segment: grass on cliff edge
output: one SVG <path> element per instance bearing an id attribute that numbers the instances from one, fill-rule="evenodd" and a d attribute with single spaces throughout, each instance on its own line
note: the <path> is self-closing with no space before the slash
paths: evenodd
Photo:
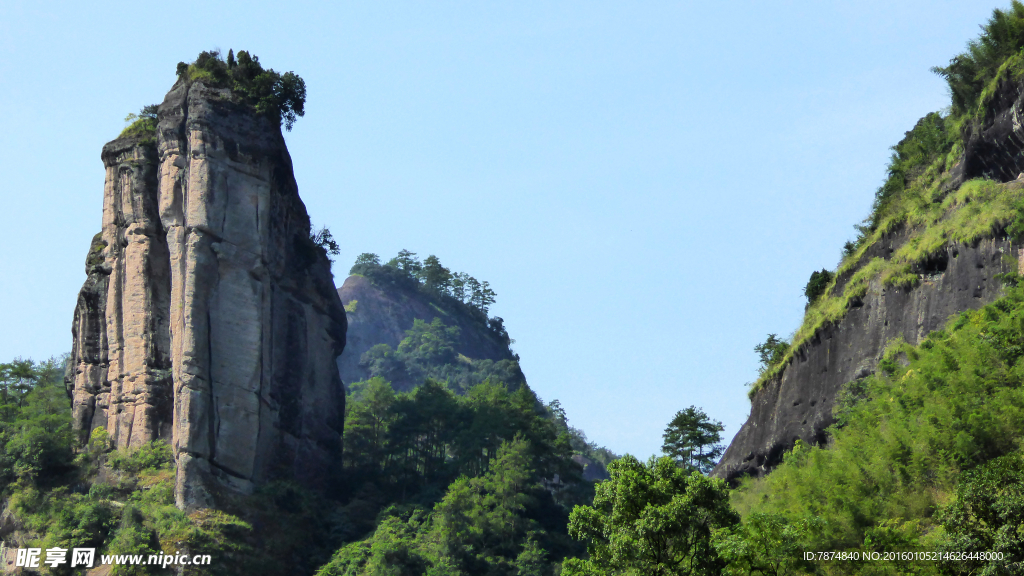
<path id="1" fill-rule="evenodd" d="M 821 328 L 842 319 L 855 301 L 864 297 L 869 290 L 910 289 L 920 282 L 921 276 L 916 270 L 918 266 L 946 245 L 952 243 L 971 244 L 1004 228 L 1018 217 L 1018 205 L 1024 198 L 1024 186 L 1015 183 L 1001 184 L 986 180 L 971 180 L 942 199 L 939 179 L 929 186 L 902 197 L 899 211 L 885 220 L 855 252 L 844 260 L 824 294 L 808 307 L 801 325 L 794 335 L 790 347 L 780 361 L 767 369 L 750 389 L 751 397 L 771 379 L 781 375 L 797 350 Z M 909 239 L 889 258 L 865 258 L 869 249 L 902 225 L 909 233 Z"/>
<path id="2" fill-rule="evenodd" d="M 1024 76 L 1024 3 L 1014 0 L 1007 10 L 996 9 L 978 37 L 968 43 L 966 51 L 953 57 L 947 66 L 931 69 L 947 81 L 951 97 L 948 112 L 927 114 L 893 147 L 885 181 L 877 191 L 871 213 L 866 219 L 856 242 L 848 243 L 843 260 L 825 294 L 810 305 L 785 354 L 774 364 L 766 367 L 748 392 L 751 397 L 769 381 L 780 375 L 795 353 L 819 329 L 844 317 L 852 302 L 866 294 L 873 281 L 879 280 L 874 289 L 894 288 L 910 289 L 921 279 L 914 269 L 949 242 L 971 243 L 991 235 L 1012 222 L 1020 211 L 1014 206 L 1021 196 L 1020 188 L 982 180 L 969 182 L 953 193 L 949 192 L 950 171 L 963 155 L 965 138 L 979 129 L 985 118 L 992 113 L 1000 87 L 1009 82 L 1020 82 Z M 911 239 L 890 259 L 866 258 L 869 249 L 897 229 L 909 231 Z"/>
<path id="3" fill-rule="evenodd" d="M 805 550 L 918 550 L 989 551 L 1003 546 L 1008 562 L 1024 561 L 1024 532 L 1015 518 L 1024 513 L 1019 485 L 1011 487 L 1017 503 L 999 512 L 1007 518 L 986 518 L 979 513 L 977 499 L 988 497 L 963 491 L 964 482 L 983 475 L 995 458 L 1019 456 L 1024 438 L 1024 285 L 1008 287 L 1006 296 L 978 310 L 963 312 L 915 347 L 898 341 L 888 347 L 875 375 L 848 385 L 836 408 L 837 424 L 830 430 L 831 441 L 828 447 L 812 447 L 799 443 L 770 475 L 760 479 L 746 479 L 732 495 L 732 503 L 746 520 L 757 513 L 779 515 L 792 525 L 811 519 L 824 524 L 805 545 Z M 948 573 L 1018 573 L 991 568 L 984 572 L 966 562 L 958 566 L 877 562 L 829 564 L 826 573 Z M 961 540 L 964 520 L 955 513 L 966 505 L 975 507 L 971 530 L 991 531 L 996 539 Z"/>

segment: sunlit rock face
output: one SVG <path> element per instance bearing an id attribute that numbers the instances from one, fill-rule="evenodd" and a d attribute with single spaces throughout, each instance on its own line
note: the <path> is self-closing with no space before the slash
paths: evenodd
<path id="1" fill-rule="evenodd" d="M 851 303 L 851 307 L 840 321 L 824 326 L 798 349 L 780 374 L 766 383 L 753 397 L 750 415 L 732 441 L 712 474 L 732 481 L 744 476 L 759 476 L 769 473 L 798 440 L 811 445 L 825 445 L 828 439 L 828 428 L 835 423 L 833 409 L 842 389 L 848 383 L 874 373 L 888 343 L 899 338 L 915 346 L 931 332 L 942 328 L 951 316 L 965 310 L 976 309 L 997 299 L 1002 293 L 1002 285 L 997 276 L 1015 270 L 1018 257 L 1024 261 L 1024 251 L 1004 237 L 982 239 L 973 245 L 950 243 L 916 268 L 921 281 L 913 288 L 885 286 L 879 278 L 872 279 L 865 295 Z M 874 258 L 889 259 L 911 236 L 901 228 L 881 240 L 864 256 L 864 262 Z M 853 273 L 849 272 L 839 279 L 838 291 Z"/>
<path id="2" fill-rule="evenodd" d="M 335 363 L 345 344 L 346 317 L 334 286 L 327 255 L 309 239 L 310 222 L 294 181 L 290 157 L 278 124 L 238 103 L 229 90 L 179 81 L 160 105 L 156 136 L 120 138 L 105 145 L 102 156 L 106 171 L 102 230 L 89 249 L 86 282 L 80 293 L 73 324 L 74 343 L 67 384 L 73 399 L 74 425 L 85 435 L 104 426 L 118 447 L 134 447 L 157 438 L 172 442 L 177 466 L 177 504 L 184 508 L 212 506 L 221 490 L 247 491 L 271 478 L 292 478 L 315 489 L 331 485 L 340 469 L 345 394 Z"/>

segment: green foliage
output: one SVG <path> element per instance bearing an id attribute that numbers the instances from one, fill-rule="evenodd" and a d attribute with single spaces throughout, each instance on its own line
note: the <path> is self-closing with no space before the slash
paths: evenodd
<path id="1" fill-rule="evenodd" d="M 517 360 L 509 359 L 496 361 L 469 359 L 456 353 L 454 346 L 461 330 L 455 326 L 447 326 L 436 316 L 429 324 L 417 318 L 396 350 L 385 344 L 375 345 L 360 358 L 360 366 L 368 371 L 371 378 L 382 378 L 402 390 L 410 390 L 428 378 L 446 382 L 455 390 L 462 392 L 489 379 L 504 382 L 513 387 L 523 386 L 525 382 Z"/>
<path id="2" fill-rule="evenodd" d="M 158 104 L 144 106 L 138 114 L 131 113 L 125 118 L 125 122 L 129 125 L 119 134 L 118 138 L 132 137 L 151 138 L 155 137 L 157 121 Z"/>
<path id="3" fill-rule="evenodd" d="M 951 94 L 953 111 L 957 113 L 972 112 L 979 103 L 984 90 L 995 77 L 1006 59 L 1019 52 L 1024 46 L 1024 6 L 1018 0 L 1013 0 L 1009 11 L 995 9 L 990 19 L 982 28 L 982 33 L 979 38 L 968 43 L 967 51 L 954 57 L 946 67 L 936 67 L 931 69 L 946 80 Z"/>
<path id="4" fill-rule="evenodd" d="M 843 260 L 832 283 L 840 289 L 832 290 L 826 282 L 826 291 L 811 302 L 786 358 L 824 325 L 840 320 L 852 306 L 858 306 L 873 278 L 880 278 L 884 288 L 906 289 L 917 284 L 934 254 L 948 243 L 971 243 L 1004 230 L 1017 241 L 1024 237 L 1024 221 L 1020 217 L 1023 205 L 1021 191 L 986 180 L 968 181 L 953 191 L 951 170 L 961 158 L 967 138 L 985 122 L 999 87 L 1007 82 L 1019 82 L 1024 75 L 1024 4 L 1014 0 L 1008 10 L 995 10 L 978 38 L 968 43 L 967 51 L 954 57 L 946 67 L 932 68 L 948 82 L 951 95 L 950 112 L 926 114 L 893 149 L 883 185 L 877 190 L 870 215 L 857 228 L 859 237 L 843 246 Z M 870 258 L 873 247 L 897 230 L 909 237 L 890 258 Z M 785 365 L 784 361 L 761 372 L 751 391 L 752 395 Z"/>
<path id="5" fill-rule="evenodd" d="M 885 217 L 890 216 L 897 199 L 906 192 L 911 183 L 922 176 L 928 167 L 951 150 L 957 135 L 951 128 L 952 120 L 937 113 L 931 113 L 919 120 L 912 130 L 906 133 L 904 138 L 896 145 L 892 147 L 892 153 L 887 170 L 887 179 L 876 193 L 871 216 L 868 221 L 868 227 L 861 231 L 865 233 L 875 230 L 881 223 Z"/>
<path id="6" fill-rule="evenodd" d="M 173 457 L 170 445 L 162 441 L 153 441 L 134 449 L 122 449 L 107 455 L 107 464 L 115 470 L 136 474 L 145 470 L 158 469 L 173 463 Z M 91 439 L 91 443 L 96 439 Z"/>
<path id="7" fill-rule="evenodd" d="M 460 474 L 474 477 L 484 473 L 499 447 L 519 434 L 528 441 L 538 470 L 548 479 L 556 475 L 568 482 L 578 480 L 580 471 L 572 461 L 568 438 L 552 421 L 533 393 L 525 385 L 511 392 L 503 385 L 489 380 L 470 388 L 464 396 L 457 396 L 449 389 L 431 380 L 411 392 L 397 393 L 380 377 L 365 382 L 352 384 L 346 408 L 346 464 L 351 482 L 372 482 L 378 489 L 407 497 L 414 492 L 427 493 L 456 479 Z"/>
<path id="8" fill-rule="evenodd" d="M 610 465 L 611 479 L 598 485 L 592 506 L 577 506 L 570 515 L 570 535 L 588 542 L 589 560 L 571 559 L 564 562 L 562 574 L 568 576 L 631 573 L 650 575 L 719 574 L 725 564 L 712 544 L 712 532 L 736 524 L 740 519 L 729 507 L 727 487 L 722 479 L 711 479 L 696 472 L 688 473 L 669 458 L 651 459 L 645 465 L 628 454 Z"/>
<path id="9" fill-rule="evenodd" d="M 64 360 L 55 358 L 38 364 L 21 358 L 0 365 L 0 486 L 3 491 L 9 491 L 13 483 L 28 486 L 46 486 L 72 471 L 76 438 L 70 427 L 68 403 L 62 380 Z"/>
<path id="10" fill-rule="evenodd" d="M 423 507 L 410 508 L 394 507 L 387 511 L 371 536 L 365 540 L 349 544 L 337 551 L 331 561 L 317 572 L 317 576 L 349 576 L 391 574 L 485 574 L 498 576 L 529 575 L 547 576 L 551 574 L 550 547 L 558 547 L 557 534 L 551 534 L 538 516 L 550 502 L 549 492 L 543 488 L 534 465 L 538 462 L 535 448 L 524 437 L 516 436 L 498 446 L 482 475 L 474 477 L 461 476 L 448 486 L 443 496 L 429 512 Z"/>
<path id="11" fill-rule="evenodd" d="M 826 528 L 818 518 L 806 518 L 797 522 L 791 522 L 783 515 L 755 512 L 747 516 L 742 523 L 717 531 L 714 536 L 714 546 L 720 557 L 729 564 L 723 574 L 730 576 L 757 574 L 779 576 L 801 572 L 814 573 L 814 565 L 802 557 L 805 551 L 813 550 L 812 545 L 814 534 Z"/>
<path id="12" fill-rule="evenodd" d="M 178 64 L 178 76 L 192 82 L 203 82 L 213 86 L 231 88 L 234 94 L 257 113 L 264 115 L 285 126 L 286 130 L 291 130 L 297 118 L 304 115 L 306 88 L 303 79 L 292 72 L 281 74 L 271 69 L 264 69 L 257 57 L 243 50 L 237 53 L 237 61 L 233 52 L 228 53 L 233 57 L 230 64 L 221 59 L 219 51 L 203 51 L 191 65 Z"/>
<path id="13" fill-rule="evenodd" d="M 767 336 L 766 341 L 755 346 L 754 351 L 758 354 L 760 363 L 759 374 L 764 374 L 784 360 L 786 354 L 790 347 L 788 343 L 784 340 L 779 338 L 777 334 L 772 333 Z"/>
<path id="14" fill-rule="evenodd" d="M 353 266 L 352 271 L 362 266 L 380 266 L 380 259 L 378 255 L 371 253 L 361 253 L 357 258 Z M 349 273 L 357 273 L 351 271 Z"/>
<path id="15" fill-rule="evenodd" d="M 796 349 L 825 325 L 839 321 L 851 307 L 858 306 L 867 293 L 872 280 L 879 279 L 883 288 L 893 287 L 899 289 L 916 283 L 926 263 L 950 243 L 970 244 L 996 233 L 1009 223 L 1019 218 L 1019 206 L 1024 196 L 1021 189 L 986 180 L 970 180 L 954 192 L 942 193 L 939 180 L 929 180 L 926 187 L 919 179 L 905 194 L 894 200 L 893 213 L 859 245 L 855 254 L 845 260 L 836 272 L 836 284 L 842 283 L 841 289 L 829 290 L 808 307 L 801 325 L 792 338 L 791 345 L 779 361 L 760 371 L 758 380 L 751 389 L 751 395 L 779 371 Z M 907 240 L 887 258 L 866 258 L 868 249 L 898 225 L 910 230 Z"/>
<path id="16" fill-rule="evenodd" d="M 119 526 L 113 534 L 107 549 L 108 553 L 116 555 L 148 555 L 158 553 L 151 547 L 152 533 L 143 526 L 141 516 L 131 504 L 123 507 Z M 151 574 L 153 570 L 147 565 L 115 565 L 111 571 L 114 576 L 129 576 Z"/>
<path id="17" fill-rule="evenodd" d="M 1024 566 L 1024 455 L 1018 452 L 992 460 L 963 475 L 958 482 L 953 500 L 940 512 L 940 519 L 948 537 L 942 547 L 946 552 L 975 554 L 988 552 L 1003 554 L 1003 560 L 986 560 L 969 557 L 959 562 L 948 562 L 945 567 L 948 574 L 1001 574 L 1008 570 L 1018 570 Z"/>
<path id="18" fill-rule="evenodd" d="M 340 247 L 327 227 L 321 227 L 318 231 L 310 233 L 310 240 L 320 248 L 333 263 L 331 256 L 336 256 L 340 254 Z"/>
<path id="19" fill-rule="evenodd" d="M 809 304 L 813 303 L 820 296 L 825 293 L 828 287 L 832 282 L 834 278 L 834 274 L 825 268 L 820 271 L 816 271 L 812 273 L 808 282 L 804 289 L 804 294 L 807 299 Z"/>
<path id="20" fill-rule="evenodd" d="M 371 253 L 364 253 L 359 256 L 350 270 L 350 274 L 358 274 L 366 277 L 380 286 L 396 286 L 408 289 L 420 290 L 427 294 L 440 298 L 443 307 L 460 309 L 471 312 L 486 326 L 489 307 L 495 303 L 496 294 L 486 281 L 481 282 L 465 273 L 451 271 L 442 265 L 436 256 L 430 254 L 422 264 L 413 252 L 403 249 L 398 255 L 382 265 L 378 256 Z"/>
<path id="21" fill-rule="evenodd" d="M 711 420 L 703 410 L 691 405 L 684 410 L 677 412 L 664 431 L 662 451 L 686 470 L 699 472 L 705 474 L 712 470 L 725 447 L 719 444 L 724 427 L 721 422 Z"/>
<path id="22" fill-rule="evenodd" d="M 979 310 L 964 312 L 914 347 L 898 342 L 891 344 L 876 374 L 851 385 L 858 387 L 838 408 L 842 426 L 831 429 L 828 449 L 798 444 L 768 477 L 745 481 L 732 500 L 743 514 L 761 513 L 779 515 L 792 524 L 817 517 L 827 528 L 814 533 L 807 550 L 851 550 L 865 547 L 878 551 L 933 549 L 952 537 L 950 549 L 970 545 L 981 551 L 1004 525 L 1020 526 L 1014 518 L 1019 479 L 1013 469 L 1020 462 L 1012 459 L 983 464 L 1006 454 L 1017 454 L 1024 432 L 1024 287 L 1008 287 L 1006 296 Z M 934 571 L 935 565 L 911 564 L 890 567 L 892 574 L 915 570 Z M 956 500 L 940 517 L 935 514 L 955 492 Z M 1015 536 L 1007 534 L 1006 551 L 1013 549 Z M 1002 519 L 990 514 L 1009 514 Z"/>

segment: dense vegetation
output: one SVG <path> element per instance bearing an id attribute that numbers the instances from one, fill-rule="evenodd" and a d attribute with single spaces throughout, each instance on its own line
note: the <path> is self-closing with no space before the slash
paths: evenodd
<path id="1" fill-rule="evenodd" d="M 350 270 L 350 274 L 365 276 L 378 286 L 420 291 L 439 300 L 442 307 L 457 310 L 498 334 L 507 344 L 511 344 L 500 317 L 488 318 L 489 307 L 495 303 L 496 294 L 487 281 L 482 282 L 465 273 L 452 271 L 442 265 L 436 256 L 430 255 L 422 262 L 409 250 L 401 250 L 395 257 L 382 264 L 378 255 L 370 253 L 360 254 Z"/>
<path id="2" fill-rule="evenodd" d="M 155 443 L 133 451 L 116 451 L 109 444 L 104 430 L 98 429 L 87 446 L 80 448 L 77 435 L 71 430 L 69 404 L 63 383 L 63 360 L 53 359 L 37 364 L 24 359 L 0 365 L 0 490 L 8 509 L 17 519 L 13 530 L 5 539 L 8 545 L 69 548 L 94 547 L 108 554 L 148 554 L 163 550 L 170 553 L 186 548 L 228 553 L 217 548 L 220 529 L 235 522 L 227 515 L 212 514 L 207 518 L 190 518 L 173 506 L 173 469 L 170 465 L 170 450 L 165 444 Z M 71 574 L 66 565 L 50 573 Z M 120 574 L 133 573 L 122 568 Z"/>
<path id="3" fill-rule="evenodd" d="M 990 111 L 998 84 L 1007 80 L 1018 81 L 1024 74 L 1024 4 L 1014 0 L 1009 10 L 995 10 L 979 38 L 969 43 L 966 52 L 954 57 L 947 66 L 932 69 L 947 80 L 952 99 L 949 110 L 927 114 L 892 149 L 885 180 L 876 192 L 870 215 L 857 228 L 857 238 L 844 245 L 841 263 L 826 281 L 815 271 L 804 291 L 810 302 L 802 324 L 793 336 L 783 357 L 763 371 L 751 390 L 752 394 L 784 368 L 796 350 L 824 325 L 838 321 L 867 293 L 869 281 L 878 277 L 885 287 L 913 287 L 928 273 L 928 260 L 948 242 L 969 243 L 1001 232 L 1013 224 L 1024 205 L 1024 193 L 987 179 L 970 180 L 954 190 L 951 171 L 964 152 L 964 142 L 981 127 Z M 888 259 L 874 256 L 871 248 L 886 236 L 899 232 L 909 239 Z"/>
<path id="4" fill-rule="evenodd" d="M 488 379 L 504 382 L 511 388 L 517 388 L 525 384 L 525 379 L 516 359 L 507 359 L 496 361 L 485 359 L 470 359 L 456 352 L 455 347 L 460 329 L 456 326 L 445 326 L 438 317 L 429 324 L 417 318 L 395 350 L 385 343 L 376 345 L 362 355 L 359 365 L 367 370 L 371 378 L 382 378 L 392 383 L 399 390 L 409 390 L 429 378 L 443 382 L 458 392 L 463 393 Z"/>
<path id="5" fill-rule="evenodd" d="M 357 574 L 420 569 L 464 571 L 468 574 L 547 573 L 565 556 L 583 551 L 567 535 L 568 514 L 574 504 L 590 502 L 592 484 L 583 480 L 573 455 L 584 456 L 598 463 L 612 463 L 618 456 L 588 441 L 582 432 L 570 425 L 557 399 L 544 406 L 525 383 L 512 390 L 492 378 L 459 393 L 430 379 L 410 392 L 396 392 L 387 381 L 377 378 L 350 385 L 346 414 L 346 491 L 351 495 L 343 509 L 346 540 L 363 538 L 339 550 L 322 574 Z M 535 571 L 523 572 L 526 563 Z M 443 548 L 436 547 L 443 534 Z M 451 532 L 452 521 L 460 528 Z"/>
<path id="6" fill-rule="evenodd" d="M 159 104 L 148 105 L 143 107 L 138 114 L 131 113 L 124 119 L 127 125 L 125 129 L 119 134 L 119 138 L 132 137 L 141 138 L 144 143 L 148 143 L 155 144 L 155 136 L 157 124 L 157 115 Z"/>
<path id="7" fill-rule="evenodd" d="M 194 63 L 181 62 L 176 66 L 179 79 L 187 81 L 201 81 L 213 87 L 230 88 L 239 101 L 250 107 L 257 113 L 267 117 L 291 130 L 298 117 L 304 116 L 306 89 L 304 80 L 293 72 L 279 73 L 260 64 L 258 57 L 245 51 L 239 51 L 237 59 L 230 49 L 226 60 L 222 59 L 219 50 L 201 52 Z M 125 118 L 126 126 L 119 135 L 119 138 L 132 137 L 141 138 L 143 144 L 155 144 L 158 104 L 143 106 L 138 114 L 132 113 Z"/>
<path id="8" fill-rule="evenodd" d="M 961 313 L 945 330 L 934 332 L 915 348 L 899 341 L 891 344 L 877 374 L 849 385 L 827 448 L 798 445 L 772 473 L 764 479 L 747 481 L 733 496 L 738 509 L 749 517 L 750 513 L 769 514 L 793 524 L 812 520 L 825 527 L 806 535 L 806 550 L 892 550 L 920 549 L 977 552 L 1001 549 L 1017 562 L 1024 561 L 1020 527 L 1022 477 L 1019 451 L 1024 433 L 1024 286 L 1009 287 L 1007 296 L 980 310 Z M 876 565 L 837 562 L 834 573 L 852 573 L 862 570 L 928 573 L 969 573 L 984 562 Z"/>
<path id="9" fill-rule="evenodd" d="M 177 67 L 177 74 L 180 79 L 192 82 L 199 81 L 211 86 L 231 89 L 241 102 L 251 107 L 256 112 L 284 125 L 287 130 L 291 130 L 297 118 L 304 115 L 306 88 L 304 80 L 293 72 L 279 73 L 260 64 L 258 57 L 243 50 L 238 52 L 237 60 L 233 50 L 229 50 L 226 60 L 222 59 L 219 50 L 201 52 L 193 63 L 180 62 Z"/>

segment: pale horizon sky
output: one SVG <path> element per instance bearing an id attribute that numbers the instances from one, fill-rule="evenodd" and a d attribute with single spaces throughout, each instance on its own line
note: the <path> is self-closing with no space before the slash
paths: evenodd
<path id="1" fill-rule="evenodd" d="M 333 273 L 339 287 L 358 253 L 373 252 L 386 259 L 404 248 L 491 283 L 498 296 L 491 313 L 504 318 L 530 385 L 546 401 L 559 398 L 572 424 L 615 452 L 646 457 L 660 450 L 662 430 L 676 411 L 694 404 L 725 424 L 729 441 L 750 411 L 745 384 L 757 378 L 754 348 L 769 332 L 788 336 L 800 325 L 804 303 L 802 290 L 812 270 L 836 267 L 841 247 L 868 212 L 892 147 L 921 116 L 949 105 L 945 84 L 928 69 L 949 62 L 1002 2 L 732 2 L 726 7 L 706 2 L 339 2 L 181 2 L 172 6 L 117 2 L 46 6 L 19 0 L 0 1 L 0 101 L 6 129 L 0 144 L 3 207 L 0 213 L 0 362 L 19 356 L 41 359 L 71 350 L 70 324 L 90 240 L 100 227 L 103 175 L 100 148 L 124 127 L 123 117 L 161 99 L 174 82 L 176 64 L 210 48 L 250 50 L 267 66 L 300 74 L 308 85 L 306 113 L 286 135 L 300 192 L 315 225 L 328 225 L 343 248 Z"/>

